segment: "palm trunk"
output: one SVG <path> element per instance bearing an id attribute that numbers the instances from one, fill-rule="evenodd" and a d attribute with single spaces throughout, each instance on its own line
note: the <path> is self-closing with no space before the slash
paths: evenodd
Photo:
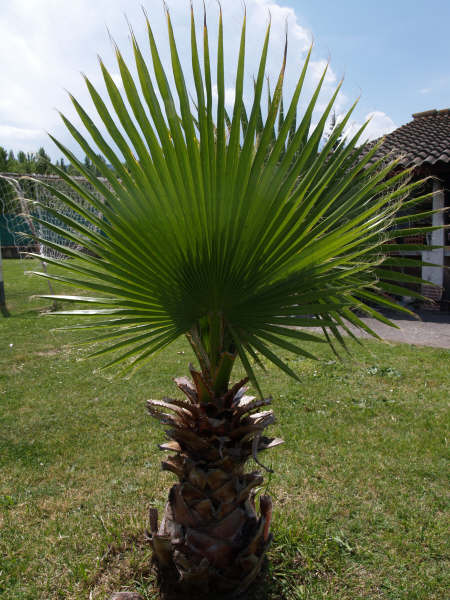
<path id="1" fill-rule="evenodd" d="M 272 509 L 270 496 L 261 496 L 259 501 L 260 513 L 259 517 L 254 503 L 255 489 L 263 483 L 263 477 L 259 471 L 245 472 L 245 464 L 252 455 L 257 461 L 257 452 L 283 443 L 281 439 L 261 437 L 264 429 L 275 421 L 272 410 L 256 412 L 262 406 L 270 404 L 270 399 L 260 400 L 245 395 L 246 378 L 221 395 L 216 393 L 207 378 L 191 368 L 192 382 L 187 378 L 175 379 L 177 386 L 187 396 L 187 400 L 148 401 L 149 412 L 170 428 L 166 431 L 169 441 L 161 445 L 160 449 L 176 452 L 162 463 L 162 468 L 173 472 L 180 479 L 171 489 L 163 518 L 158 529 L 156 509 L 150 511 L 150 539 L 159 573 L 163 598 L 182 597 L 208 598 L 213 591 L 215 598 L 222 596 L 233 597 L 243 592 L 252 582 L 259 572 L 271 538 L 269 531 Z M 171 415 L 161 410 L 170 409 Z"/>

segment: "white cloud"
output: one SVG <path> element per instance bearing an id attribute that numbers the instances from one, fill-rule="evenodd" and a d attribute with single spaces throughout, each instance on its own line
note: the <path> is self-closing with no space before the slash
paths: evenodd
<path id="1" fill-rule="evenodd" d="M 428 94 L 433 90 L 429 87 L 424 87 L 426 88 L 421 88 L 419 91 L 420 94 Z"/>
<path id="2" fill-rule="evenodd" d="M 234 106 L 235 96 L 235 89 L 233 88 L 226 88 L 225 91 L 225 103 L 230 106 Z"/>
<path id="3" fill-rule="evenodd" d="M 15 138 L 23 140 L 35 139 L 42 135 L 42 130 L 36 129 L 29 129 L 11 126 L 5 125 L 0 125 L 0 138 Z"/>
<path id="4" fill-rule="evenodd" d="M 117 73 L 112 72 L 110 73 L 111 77 L 118 88 L 122 88 L 123 86 L 122 79 L 120 73 L 117 72 Z"/>
<path id="5" fill-rule="evenodd" d="M 366 115 L 362 122 L 354 121 L 347 127 L 345 134 L 347 138 L 353 137 L 364 122 L 369 121 L 369 122 L 361 137 L 361 141 L 369 140 L 373 140 L 392 132 L 397 127 L 391 118 L 385 113 L 381 111 L 372 111 Z"/>
<path id="6" fill-rule="evenodd" d="M 324 82 L 326 84 L 334 84 L 337 78 L 335 74 L 329 65 L 327 60 L 323 59 L 319 60 L 312 60 L 309 65 L 310 73 L 312 73 L 314 80 L 318 81 L 323 75 L 326 71 Z"/>
<path id="7" fill-rule="evenodd" d="M 145 56 L 150 57 L 140 0 L 77 0 L 69 3 L 52 0 L 7 0 L 0 13 L 0 56 L 10 58 L 3 61 L 1 72 L 2 90 L 0 97 L 0 145 L 17 150 L 33 151 L 43 145 L 55 159 L 61 154 L 48 140 L 44 131 L 49 131 L 63 143 L 77 150 L 53 106 L 63 111 L 75 124 L 80 123 L 63 88 L 69 89 L 99 124 L 79 72 L 84 71 L 105 98 L 104 87 L 97 60 L 97 53 L 103 57 L 116 84 L 120 85 L 120 79 L 106 25 L 131 66 L 132 60 L 128 30 L 123 14 L 127 14 Z M 294 10 L 273 0 L 246 0 L 247 18 L 246 70 L 244 96 L 248 106 L 253 96 L 252 76 L 257 74 L 259 57 L 270 13 L 271 23 L 271 37 L 267 65 L 267 71 L 272 87 L 276 82 L 282 62 L 286 24 L 289 32 L 288 59 L 285 80 L 285 103 L 293 91 L 312 37 L 311 32 L 301 25 Z M 231 108 L 234 101 L 235 73 L 243 13 L 243 3 L 234 0 L 223 3 L 224 25 L 226 104 Z M 186 73 L 190 73 L 189 13 L 187 0 L 167 0 L 171 13 L 178 49 Z M 170 55 L 162 3 L 144 0 L 163 62 L 170 74 Z M 216 0 L 206 0 L 212 66 L 216 58 L 218 6 Z M 309 74 L 304 87 L 306 98 L 310 97 L 327 61 L 314 53 Z M 336 76 L 330 66 L 319 102 L 319 109 L 328 100 L 336 85 Z M 202 0 L 194 0 L 200 48 L 202 29 Z M 345 93 L 339 92 L 335 111 L 342 112 L 348 107 Z M 188 91 L 194 90 L 192 76 L 187 75 Z M 381 123 L 378 117 L 373 122 Z"/>
<path id="8" fill-rule="evenodd" d="M 304 51 L 308 49 L 311 43 L 311 36 L 310 32 L 299 24 L 295 12 L 292 8 L 283 6 L 277 3 L 271 2 L 268 0 L 255 0 L 246 4 L 248 9 L 252 10 L 252 3 L 257 8 L 256 17 L 262 24 L 264 18 L 266 23 L 270 14 L 272 29 L 279 31 L 283 31 L 287 25 L 290 36 L 294 36 L 296 44 L 300 43 L 301 50 Z"/>
<path id="9" fill-rule="evenodd" d="M 228 107 L 232 107 L 234 106 L 235 96 L 235 88 L 227 87 L 225 89 L 225 103 Z M 218 98 L 218 89 L 216 84 L 214 84 L 212 88 L 212 91 L 213 97 L 216 101 Z"/>
<path id="10" fill-rule="evenodd" d="M 19 148 L 25 152 L 35 152 L 44 144 L 46 136 L 44 130 L 22 127 L 17 127 L 9 125 L 0 125 L 0 146 L 2 146 L 8 150 L 13 149 L 16 153 Z"/>

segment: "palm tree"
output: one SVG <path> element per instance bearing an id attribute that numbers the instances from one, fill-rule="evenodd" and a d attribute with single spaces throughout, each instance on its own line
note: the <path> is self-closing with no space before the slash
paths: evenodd
<path id="1" fill-rule="evenodd" d="M 399 280 L 406 277 L 386 269 L 403 261 L 386 256 L 401 201 L 415 187 L 406 183 L 407 173 L 389 177 L 395 162 L 384 166 L 371 160 L 376 149 L 356 145 L 365 127 L 346 143 L 335 144 L 344 131 L 353 109 L 337 124 L 323 148 L 318 150 L 339 86 L 311 133 L 311 123 L 325 71 L 297 126 L 297 107 L 308 66 L 309 52 L 287 111 L 280 111 L 287 50 L 264 119 L 261 107 L 270 29 L 268 25 L 256 78 L 251 109 L 245 112 L 243 95 L 246 21 L 244 17 L 236 74 L 234 111 L 226 116 L 222 14 L 219 19 L 217 61 L 217 111 L 213 111 L 213 89 L 206 17 L 205 16 L 202 66 L 191 12 L 191 55 L 196 97 L 190 101 L 168 12 L 167 19 L 176 100 L 166 77 L 148 18 L 147 25 L 154 77 L 150 72 L 132 30 L 131 37 L 138 78 L 133 78 L 117 46 L 116 55 L 126 100 L 101 60 L 100 65 L 115 118 L 88 78 L 84 79 L 99 116 L 115 145 L 111 146 L 95 123 L 72 95 L 71 100 L 92 141 L 88 140 L 63 114 L 63 122 L 102 178 L 98 178 L 68 148 L 54 140 L 63 154 L 104 198 L 104 203 L 58 166 L 55 170 L 84 200 L 79 204 L 52 186 L 46 185 L 59 200 L 82 216 L 82 220 L 58 215 L 62 225 L 44 224 L 85 248 L 88 253 L 46 242 L 75 260 L 57 263 L 68 275 L 39 275 L 94 291 L 94 296 L 57 296 L 60 301 L 83 303 L 87 308 L 55 313 L 98 318 L 75 326 L 96 332 L 94 340 L 108 342 L 91 356 L 115 352 L 107 367 L 123 366 L 124 373 L 138 367 L 183 334 L 188 338 L 199 364 L 189 367 L 191 378 L 183 377 L 174 380 L 186 399 L 149 400 L 148 411 L 166 425 L 168 440 L 160 449 L 173 453 L 162 466 L 177 475 L 159 528 L 156 511 L 151 511 L 150 541 L 164 582 L 176 582 L 175 590 L 196 589 L 195 593 L 240 593 L 255 579 L 270 541 L 271 500 L 262 495 L 257 508 L 254 491 L 262 482 L 261 472 L 244 470 L 248 460 L 282 442 L 264 435 L 265 428 L 275 421 L 269 399 L 263 397 L 254 369 L 264 358 L 298 380 L 298 375 L 277 353 L 277 348 L 311 358 L 303 342 L 330 343 L 336 351 L 346 345 L 339 328 L 348 330 L 348 323 L 375 335 L 352 309 L 386 322 L 374 305 L 395 306 L 386 293 L 401 290 Z M 239 358 L 248 376 L 231 385 L 232 370 Z M 245 395 L 249 379 L 260 398 Z M 324 337 L 308 332 L 308 327 L 321 327 Z M 107 161 L 99 160 L 98 149 Z"/>

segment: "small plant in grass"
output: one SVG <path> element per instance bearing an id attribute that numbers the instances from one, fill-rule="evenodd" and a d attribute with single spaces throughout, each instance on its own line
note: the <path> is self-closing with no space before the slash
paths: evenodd
<path id="1" fill-rule="evenodd" d="M 399 206 L 417 184 L 407 184 L 407 173 L 389 176 L 395 164 L 370 163 L 377 148 L 356 147 L 365 126 L 349 141 L 340 141 L 354 106 L 334 128 L 324 146 L 320 145 L 339 85 L 311 133 L 311 124 L 326 69 L 298 125 L 297 110 L 310 55 L 306 59 L 287 111 L 281 108 L 287 46 L 265 120 L 261 108 L 270 26 L 265 36 L 250 111 L 245 109 L 243 95 L 246 24 L 244 17 L 235 84 L 236 94 L 232 115 L 226 114 L 222 17 L 219 21 L 216 73 L 218 94 L 217 111 L 213 111 L 213 79 L 205 17 L 202 62 L 199 54 L 193 12 L 191 16 L 192 65 L 196 97 L 191 103 L 169 17 L 166 13 L 177 101 L 168 83 L 148 19 L 148 34 L 154 74 L 153 78 L 131 30 L 137 78 L 133 78 L 118 48 L 116 54 L 123 85 L 123 94 L 101 60 L 100 65 L 115 117 L 86 76 L 85 81 L 101 121 L 115 143 L 113 148 L 76 99 L 70 96 L 91 142 L 63 115 L 63 122 L 104 179 L 98 178 L 68 149 L 55 139 L 58 148 L 103 197 L 103 203 L 60 168 L 54 170 L 96 210 L 90 211 L 47 183 L 51 192 L 93 226 L 59 215 L 67 229 L 48 222 L 44 226 L 63 234 L 88 251 L 57 247 L 75 260 L 58 263 L 68 275 L 39 273 L 44 277 L 92 290 L 95 296 L 57 296 L 59 301 L 83 303 L 87 307 L 53 313 L 89 317 L 87 322 L 73 327 L 95 332 L 92 342 L 107 342 L 91 356 L 118 352 L 106 366 L 132 371 L 183 334 L 188 338 L 199 364 L 189 367 L 191 376 L 174 379 L 185 399 L 148 400 L 148 411 L 166 426 L 168 440 L 160 448 L 171 453 L 162 466 L 176 475 L 160 525 L 156 511 L 151 511 L 150 538 L 165 594 L 209 595 L 242 593 L 257 576 L 270 541 L 271 499 L 265 494 L 255 504 L 255 492 L 264 481 L 260 471 L 245 471 L 249 458 L 262 466 L 257 455 L 283 442 L 263 435 L 275 417 L 260 389 L 253 365 L 269 361 L 294 378 L 299 377 L 277 350 L 311 358 L 303 342 L 346 346 L 338 327 L 348 331 L 346 321 L 375 335 L 354 312 L 353 308 L 386 322 L 373 305 L 395 306 L 384 292 L 397 293 L 405 276 L 385 268 L 402 264 L 402 259 L 387 256 Z M 248 375 L 234 384 L 230 379 L 238 358 Z M 249 379 L 259 394 L 259 399 L 245 394 Z M 325 338 L 306 331 L 308 327 L 321 327 Z M 99 160 L 98 148 L 107 160 Z"/>

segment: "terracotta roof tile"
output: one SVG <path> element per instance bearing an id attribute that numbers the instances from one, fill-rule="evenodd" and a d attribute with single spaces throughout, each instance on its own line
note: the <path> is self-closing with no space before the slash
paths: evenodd
<path id="1" fill-rule="evenodd" d="M 401 161 L 402 166 L 407 167 L 412 166 L 433 165 L 439 162 L 450 163 L 450 108 L 441 110 L 433 110 L 412 114 L 414 120 L 386 135 L 380 148 L 375 155 L 374 160 L 390 152 L 403 157 Z"/>

